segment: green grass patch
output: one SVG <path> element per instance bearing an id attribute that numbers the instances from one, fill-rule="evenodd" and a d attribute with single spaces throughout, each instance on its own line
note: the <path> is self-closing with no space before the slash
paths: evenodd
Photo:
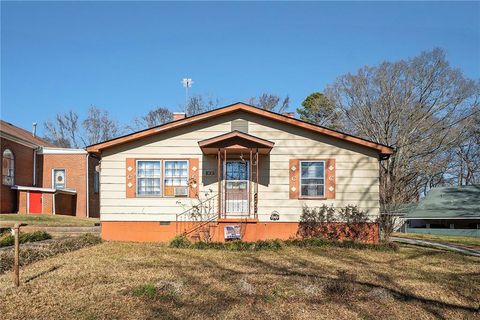
<path id="1" fill-rule="evenodd" d="M 154 284 L 150 283 L 146 283 L 135 287 L 132 289 L 132 293 L 134 296 L 145 297 L 152 299 L 156 297 L 157 293 L 157 290 Z"/>
<path id="2" fill-rule="evenodd" d="M 422 234 L 416 233 L 395 233 L 391 236 L 401 237 L 404 238 L 424 240 L 437 242 L 447 244 L 456 244 L 468 246 L 473 246 L 480 247 L 480 237 L 453 236 L 447 235 Z"/>
<path id="3" fill-rule="evenodd" d="M 19 241 L 21 244 L 23 243 L 40 241 L 50 239 L 52 238 L 51 235 L 44 231 L 34 231 L 36 232 L 24 233 L 21 232 L 19 237 Z M 10 246 L 14 245 L 14 236 L 9 233 L 3 233 L 1 237 L 0 238 L 0 247 L 3 247 Z"/>
<path id="4" fill-rule="evenodd" d="M 396 243 L 390 242 L 381 242 L 377 244 L 371 244 L 348 240 L 342 241 L 330 240 L 319 237 L 314 237 L 286 240 L 261 240 L 253 242 L 236 241 L 218 242 L 192 242 L 185 236 L 177 236 L 170 242 L 169 247 L 174 248 L 205 249 L 210 249 L 236 251 L 250 251 L 271 250 L 273 251 L 282 249 L 284 247 L 299 247 L 303 248 L 314 247 L 337 247 L 364 250 L 389 251 L 398 251 L 399 247 Z"/>

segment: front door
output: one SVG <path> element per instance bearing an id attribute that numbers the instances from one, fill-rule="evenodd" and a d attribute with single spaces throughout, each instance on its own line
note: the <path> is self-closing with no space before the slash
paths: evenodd
<path id="1" fill-rule="evenodd" d="M 34 214 L 38 214 L 42 213 L 42 193 L 40 192 L 29 192 L 29 213 Z"/>
<path id="2" fill-rule="evenodd" d="M 235 215 L 244 215 L 249 213 L 249 161 L 231 161 L 226 161 L 225 176 L 225 210 L 226 214 Z"/>

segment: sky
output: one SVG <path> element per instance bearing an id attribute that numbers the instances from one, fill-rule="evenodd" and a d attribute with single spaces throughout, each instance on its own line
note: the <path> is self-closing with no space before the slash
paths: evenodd
<path id="1" fill-rule="evenodd" d="M 362 66 L 409 58 L 436 47 L 444 48 L 451 65 L 461 69 L 468 78 L 480 79 L 480 2 L 274 2 L 167 2 L 1 2 L 1 119 L 30 130 L 33 122 L 39 122 L 39 134 L 43 133 L 43 121 L 54 118 L 57 113 L 72 110 L 84 116 L 90 104 L 106 109 L 121 123 L 127 124 L 158 106 L 166 107 L 173 111 L 182 111 L 186 95 L 180 80 L 188 76 L 194 80 L 190 93 L 218 98 L 223 106 L 267 92 L 281 96 L 290 95 L 292 111 L 312 92 L 321 91 L 342 74 L 355 72 Z"/>

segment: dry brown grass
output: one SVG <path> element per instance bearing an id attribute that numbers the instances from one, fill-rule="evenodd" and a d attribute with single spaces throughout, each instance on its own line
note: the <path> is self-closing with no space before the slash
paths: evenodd
<path id="1" fill-rule="evenodd" d="M 0 214 L 0 224 L 10 222 L 16 222 L 25 223 L 30 226 L 42 226 L 57 227 L 64 226 L 87 227 L 93 227 L 94 225 L 99 223 L 99 219 L 93 218 L 81 218 L 69 216 L 57 215 L 40 214 L 36 215 L 28 214 Z"/>
<path id="2" fill-rule="evenodd" d="M 337 319 L 370 318 L 382 319 L 477 318 L 480 293 L 480 259 L 432 249 L 403 246 L 398 253 L 325 247 L 312 249 L 286 248 L 279 251 L 237 252 L 210 250 L 172 249 L 162 245 L 106 242 L 102 244 L 61 255 L 27 266 L 21 273 L 21 288 L 12 288 L 10 274 L 0 275 L 0 314 L 2 319 L 200 319 L 208 318 L 229 319 L 306 319 L 333 318 Z"/>

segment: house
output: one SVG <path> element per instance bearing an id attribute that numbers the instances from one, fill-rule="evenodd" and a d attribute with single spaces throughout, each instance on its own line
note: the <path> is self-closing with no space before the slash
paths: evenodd
<path id="1" fill-rule="evenodd" d="M 473 236 L 480 237 L 480 185 L 469 185 L 471 186 L 451 187 L 440 187 L 432 188 L 423 199 L 419 202 L 417 206 L 405 214 L 406 223 L 404 226 L 404 232 L 414 233 L 467 236 Z"/>
<path id="2" fill-rule="evenodd" d="M 48 142 L 36 136 L 35 131 L 31 132 L 15 126 L 0 119 L 0 131 L 2 164 L 1 213 L 56 214 L 70 215 L 80 217 L 99 217 L 99 186 L 98 182 L 99 174 L 96 170 L 100 160 L 89 154 L 83 149 L 59 148 Z"/>
<path id="3" fill-rule="evenodd" d="M 296 235 L 303 206 L 320 206 L 324 204 L 336 206 L 357 205 L 368 213 L 372 221 L 379 215 L 379 162 L 394 152 L 390 147 L 295 119 L 290 115 L 277 114 L 242 103 L 237 103 L 225 107 L 190 117 L 177 113 L 172 122 L 87 147 L 87 151 L 101 157 L 100 182 L 102 237 L 107 240 L 142 241 L 166 241 L 178 234 L 189 234 L 219 240 L 239 237 L 246 241 L 277 238 L 286 239 Z M 372 222 L 372 239 L 378 239 L 378 227 Z"/>

